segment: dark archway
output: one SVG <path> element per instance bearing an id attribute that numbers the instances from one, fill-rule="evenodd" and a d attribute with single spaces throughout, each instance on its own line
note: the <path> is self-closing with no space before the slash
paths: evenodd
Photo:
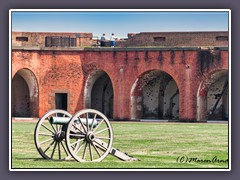
<path id="1" fill-rule="evenodd" d="M 204 79 L 201 84 L 198 91 L 198 120 L 202 121 L 209 120 L 228 120 L 228 114 L 229 116 L 228 107 L 229 101 L 228 96 L 229 92 L 228 91 L 228 71 L 226 70 L 220 70 L 213 73 L 209 74 L 208 78 Z"/>
<path id="2" fill-rule="evenodd" d="M 168 73 L 158 70 L 152 70 L 154 71 L 149 71 L 141 75 L 135 82 L 132 87 L 131 92 L 131 119 L 179 119 L 179 92 L 178 87 L 175 81 Z"/>
<path id="3" fill-rule="evenodd" d="M 22 69 L 17 72 L 13 78 L 12 83 L 12 116 L 15 117 L 38 117 L 38 109 L 39 111 L 38 104 L 38 88 L 37 81 L 35 76 L 30 70 L 26 69 Z"/>
<path id="4" fill-rule="evenodd" d="M 98 110 L 104 114 L 109 118 L 113 118 L 113 100 L 114 96 L 112 83 L 110 77 L 105 72 L 100 70 L 95 72 L 90 75 L 86 83 L 85 90 L 85 104 L 86 108 L 90 108 Z"/>

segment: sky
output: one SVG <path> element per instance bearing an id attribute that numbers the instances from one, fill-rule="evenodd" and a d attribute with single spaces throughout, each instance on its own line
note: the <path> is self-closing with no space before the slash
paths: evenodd
<path id="1" fill-rule="evenodd" d="M 216 11 L 206 12 L 208 11 L 174 12 L 150 11 L 138 12 L 128 11 L 130 12 L 102 11 L 101 12 L 91 11 L 86 12 L 80 11 L 13 11 L 11 12 L 12 31 L 29 32 L 84 32 L 93 33 L 94 36 L 100 36 L 104 33 L 109 37 L 113 32 L 117 38 L 126 38 L 128 33 L 153 32 L 171 32 L 194 31 L 228 31 L 228 11 Z"/>

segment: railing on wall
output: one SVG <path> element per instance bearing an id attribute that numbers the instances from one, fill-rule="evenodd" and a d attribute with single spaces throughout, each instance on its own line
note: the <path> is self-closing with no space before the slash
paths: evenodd
<path id="1" fill-rule="evenodd" d="M 70 37 L 54 36 L 48 36 L 46 37 L 45 38 L 45 47 L 76 47 L 76 38 L 72 38 L 69 36 Z"/>

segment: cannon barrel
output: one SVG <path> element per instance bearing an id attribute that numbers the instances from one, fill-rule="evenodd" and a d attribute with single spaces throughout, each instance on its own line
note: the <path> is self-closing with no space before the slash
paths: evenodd
<path id="1" fill-rule="evenodd" d="M 67 123 L 71 120 L 70 119 L 69 117 L 50 117 L 49 122 L 52 124 L 69 124 Z"/>
<path id="2" fill-rule="evenodd" d="M 71 118 L 67 117 L 50 117 L 49 122 L 52 124 L 57 124 L 64 125 L 69 123 L 67 122 L 69 122 Z M 88 118 L 88 124 L 89 126 L 96 127 L 97 125 L 98 124 L 96 119 Z M 80 119 L 84 125 L 87 125 L 87 121 L 86 118 L 80 118 Z M 76 118 L 76 122 L 78 121 Z M 93 122 L 93 126 L 92 124 Z"/>

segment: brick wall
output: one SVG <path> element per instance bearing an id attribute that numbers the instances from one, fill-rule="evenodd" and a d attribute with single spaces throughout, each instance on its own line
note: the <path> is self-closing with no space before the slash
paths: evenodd
<path id="1" fill-rule="evenodd" d="M 134 34 L 132 33 L 128 34 L 128 40 L 123 44 L 120 45 L 124 47 L 145 46 L 158 46 L 183 47 L 197 47 L 208 46 L 227 47 L 228 45 L 228 32 L 142 32 L 140 33 Z"/>
<path id="2" fill-rule="evenodd" d="M 135 118 L 139 118 L 138 113 L 139 108 L 137 103 L 140 103 L 141 90 L 136 90 L 136 87 L 141 87 L 140 81 L 144 81 L 145 74 L 148 75 L 152 71 L 160 71 L 169 74 L 174 80 L 179 90 L 179 120 L 196 120 L 197 116 L 197 96 L 199 87 L 204 78 L 209 76 L 216 71 L 228 69 L 228 49 L 201 50 L 200 48 L 180 48 L 176 49 L 172 48 L 157 48 L 153 49 L 149 48 L 137 48 L 127 49 L 123 48 L 103 49 L 67 50 L 50 50 L 46 51 L 40 50 L 25 50 L 14 48 L 12 52 L 12 79 L 23 67 L 27 71 L 31 71 L 34 75 L 38 85 L 39 113 L 40 117 L 47 111 L 54 108 L 54 93 L 67 93 L 69 98 L 68 105 L 68 111 L 72 114 L 85 107 L 85 100 L 84 92 L 88 83 L 95 83 L 86 81 L 96 72 L 101 71 L 106 72 L 112 82 L 114 98 L 113 99 L 113 118 L 124 120 L 134 118 L 133 111 L 136 115 Z M 134 111 L 132 106 L 136 108 Z"/>
<path id="3" fill-rule="evenodd" d="M 139 47 L 143 46 L 145 47 L 149 46 L 149 47 L 153 46 L 166 47 L 202 47 L 206 46 L 207 47 L 211 46 L 224 47 L 228 47 L 228 32 L 142 32 L 137 34 L 131 33 L 128 34 L 128 39 L 120 40 L 116 40 L 116 47 Z M 12 32 L 12 46 L 39 47 L 45 47 L 45 37 L 50 36 L 58 36 L 76 38 L 76 47 L 91 47 L 96 42 L 93 42 L 92 37 L 93 37 L 92 33 L 59 33 L 37 32 Z M 106 44 L 107 47 L 111 46 L 109 40 Z"/>
<path id="4" fill-rule="evenodd" d="M 89 46 L 93 45 L 92 44 L 92 33 L 59 33 L 41 32 L 12 32 L 12 46 L 16 46 L 33 47 L 45 47 L 45 38 L 49 36 L 65 37 L 76 38 L 76 47 Z"/>

